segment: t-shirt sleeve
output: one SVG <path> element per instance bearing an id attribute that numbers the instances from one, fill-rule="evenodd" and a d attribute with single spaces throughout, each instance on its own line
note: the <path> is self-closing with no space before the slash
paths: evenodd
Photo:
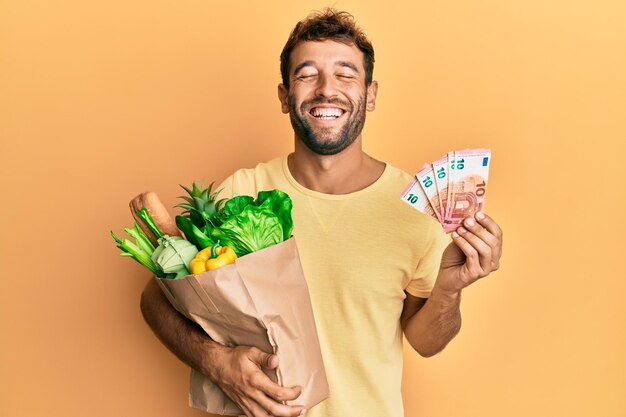
<path id="1" fill-rule="evenodd" d="M 248 169 L 239 169 L 230 176 L 225 179 L 217 188 L 222 190 L 217 198 L 222 199 L 228 199 L 242 195 L 249 195 L 254 197 L 257 193 L 256 188 L 256 182 L 254 170 Z"/>
<path id="2" fill-rule="evenodd" d="M 217 198 L 220 199 L 231 199 L 234 195 L 234 181 L 233 174 L 224 180 L 215 190 L 220 190 L 219 194 Z"/>
<path id="3" fill-rule="evenodd" d="M 419 261 L 414 275 L 406 288 L 406 292 L 416 297 L 425 298 L 429 297 L 437 277 L 443 252 L 450 242 L 450 238 L 446 235 L 441 227 L 436 223 L 432 222 L 428 232 L 429 237 L 427 246 Z"/>

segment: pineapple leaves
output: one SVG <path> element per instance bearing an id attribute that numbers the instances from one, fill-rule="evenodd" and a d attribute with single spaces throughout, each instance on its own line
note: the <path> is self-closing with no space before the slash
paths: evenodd
<path id="1" fill-rule="evenodd" d="M 214 183 L 211 183 L 206 189 L 202 183 L 199 187 L 194 181 L 191 188 L 179 184 L 181 188 L 187 192 L 188 196 L 179 196 L 185 203 L 178 204 L 174 207 L 179 207 L 185 210 L 180 214 L 186 218 L 197 228 L 208 232 L 212 228 L 221 224 L 219 217 L 220 212 L 224 199 L 217 200 L 217 197 L 221 190 L 212 193 Z"/>

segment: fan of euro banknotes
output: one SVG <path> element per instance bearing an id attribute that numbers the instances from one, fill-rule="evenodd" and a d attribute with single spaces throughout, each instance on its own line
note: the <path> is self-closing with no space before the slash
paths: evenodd
<path id="1" fill-rule="evenodd" d="M 446 234 L 455 230 L 461 225 L 464 218 L 472 216 L 477 212 L 484 210 L 491 153 L 490 149 L 467 149 L 459 151 L 451 151 L 441 158 L 429 164 L 425 164 L 415 176 L 403 192 L 401 196 L 402 200 L 416 209 L 431 216 L 441 223 Z"/>

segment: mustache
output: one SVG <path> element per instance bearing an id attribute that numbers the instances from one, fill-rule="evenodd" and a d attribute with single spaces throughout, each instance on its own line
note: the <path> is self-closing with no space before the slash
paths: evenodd
<path id="1" fill-rule="evenodd" d="M 347 109 L 351 111 L 352 107 L 349 102 L 345 102 L 339 99 L 335 98 L 327 99 L 319 97 L 320 98 L 315 98 L 310 100 L 304 101 L 301 106 L 301 110 L 308 108 L 315 107 L 316 105 L 320 105 L 324 104 L 329 105 L 335 105 L 342 108 Z"/>

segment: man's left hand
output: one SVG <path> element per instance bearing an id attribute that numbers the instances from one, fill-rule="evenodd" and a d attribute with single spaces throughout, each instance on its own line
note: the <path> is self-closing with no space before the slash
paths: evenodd
<path id="1" fill-rule="evenodd" d="M 498 269 L 502 250 L 502 231 L 493 219 L 479 211 L 475 216 L 464 219 L 462 226 L 452 233 L 453 242 L 446 248 L 443 254 L 437 284 L 442 290 L 452 293 L 457 293 L 477 280 Z"/>

